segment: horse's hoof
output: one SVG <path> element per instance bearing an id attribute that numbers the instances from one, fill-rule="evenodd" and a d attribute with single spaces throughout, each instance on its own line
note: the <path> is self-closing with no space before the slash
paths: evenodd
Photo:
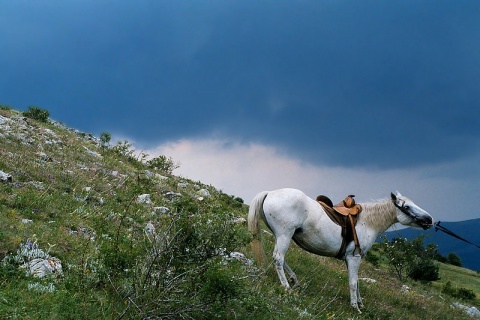
<path id="1" fill-rule="evenodd" d="M 362 313 L 358 305 L 356 304 L 351 304 L 352 307 L 357 310 L 360 315 Z"/>

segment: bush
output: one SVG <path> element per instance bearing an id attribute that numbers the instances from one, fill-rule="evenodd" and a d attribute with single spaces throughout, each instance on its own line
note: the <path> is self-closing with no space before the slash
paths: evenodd
<path id="1" fill-rule="evenodd" d="M 379 267 L 381 258 L 376 254 L 371 251 L 368 251 L 365 258 L 366 260 L 366 261 L 370 262 L 373 266 L 378 267 Z"/>
<path id="2" fill-rule="evenodd" d="M 426 281 L 433 281 L 439 279 L 439 267 L 433 261 L 437 254 L 437 249 L 436 245 L 429 245 L 425 248 L 423 245 L 423 236 L 419 236 L 419 237 L 410 241 L 405 238 L 394 238 L 389 243 L 385 235 L 381 244 L 382 252 L 387 256 L 389 263 L 389 267 L 402 282 L 407 276 L 415 280 Z"/>
<path id="3" fill-rule="evenodd" d="M 467 300 L 474 300 L 476 297 L 475 293 L 472 290 L 461 287 L 459 288 L 454 288 L 449 280 L 443 287 L 442 289 L 442 293 L 444 293 L 456 298 Z"/>
<path id="4" fill-rule="evenodd" d="M 0 104 L 0 110 L 4 110 L 7 111 L 11 110 L 11 107 L 8 105 L 6 105 Z"/>
<path id="5" fill-rule="evenodd" d="M 153 158 L 152 159 L 147 161 L 146 165 L 152 168 L 157 169 L 167 174 L 172 174 L 173 170 L 179 168 L 179 165 L 173 161 L 174 160 L 170 157 L 166 158 L 168 157 L 161 155 L 160 156 Z"/>
<path id="6" fill-rule="evenodd" d="M 462 263 L 460 257 L 454 253 L 452 252 L 453 253 L 449 253 L 446 259 L 446 263 L 456 266 L 462 267 Z"/>
<path id="7" fill-rule="evenodd" d="M 409 276 L 413 279 L 418 281 L 422 281 L 426 282 L 439 280 L 439 266 L 432 261 L 434 260 L 421 260 L 413 267 Z"/>
<path id="8" fill-rule="evenodd" d="M 100 140 L 102 144 L 102 147 L 107 147 L 109 143 L 111 140 L 111 134 L 107 132 L 102 132 L 100 136 Z"/>
<path id="9" fill-rule="evenodd" d="M 43 122 L 47 122 L 49 117 L 49 113 L 47 110 L 34 106 L 30 106 L 27 111 L 23 112 L 22 114 L 26 117 Z"/>

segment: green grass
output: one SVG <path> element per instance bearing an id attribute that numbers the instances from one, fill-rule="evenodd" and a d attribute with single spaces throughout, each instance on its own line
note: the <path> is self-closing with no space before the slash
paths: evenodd
<path id="1" fill-rule="evenodd" d="M 440 263 L 440 280 L 430 284 L 399 282 L 383 263 L 377 267 L 363 261 L 359 277 L 376 279 L 376 283 L 360 282 L 360 288 L 365 306 L 361 315 L 349 306 L 348 278 L 344 262 L 307 253 L 292 244 L 286 258 L 301 283 L 295 290 L 287 292 L 281 287 L 272 264 L 247 266 L 237 261 L 226 260 L 218 255 L 219 250 L 244 252 L 249 258 L 249 235 L 245 225 L 233 224 L 233 218 L 246 216 L 247 206 L 211 186 L 149 167 L 124 148 L 106 148 L 85 134 L 79 134 L 67 128 L 32 120 L 25 122 L 19 112 L 6 108 L 0 110 L 0 115 L 12 119 L 10 131 L 0 127 L 0 170 L 12 174 L 14 183 L 0 183 L 0 259 L 15 254 L 20 244 L 30 240 L 62 261 L 63 276 L 40 279 L 25 275 L 25 271 L 16 265 L 0 264 L 0 319 L 140 319 L 144 318 L 245 319 L 466 319 L 464 312 L 449 307 L 456 300 L 441 293 L 442 287 L 449 280 L 453 286 L 468 288 L 476 293 L 476 300 L 461 303 L 479 308 L 480 282 L 477 272 Z M 153 205 L 137 204 L 136 197 L 148 192 L 155 206 L 169 207 L 169 213 L 152 215 Z M 161 241 L 151 241 L 143 230 L 148 222 L 153 222 Z M 270 256 L 273 249 L 273 237 L 265 236 L 266 256 Z M 208 189 L 212 196 L 199 201 L 196 196 L 199 189 Z M 38 288 L 54 286 L 53 292 L 31 290 L 32 285 Z M 164 195 L 169 191 L 181 195 L 171 200 Z M 402 293 L 404 283 L 412 289 Z M 40 152 L 47 154 L 47 160 L 41 158 Z M 32 223 L 24 223 L 23 219 L 30 219 Z"/>
<path id="2" fill-rule="evenodd" d="M 480 300 L 480 273 L 471 270 L 456 266 L 447 264 L 440 263 L 440 267 L 439 271 L 440 275 L 440 280 L 434 282 L 434 286 L 440 289 L 449 281 L 452 283 L 453 287 L 460 288 L 465 288 L 473 291 L 476 295 L 476 301 Z M 478 308 L 478 302 L 477 305 Z"/>

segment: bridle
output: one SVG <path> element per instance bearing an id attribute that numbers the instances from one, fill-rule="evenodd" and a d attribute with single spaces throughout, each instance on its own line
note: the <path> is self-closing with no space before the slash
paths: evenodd
<path id="1" fill-rule="evenodd" d="M 396 201 L 392 199 L 394 206 L 400 210 L 403 213 L 414 220 L 414 221 L 418 222 L 419 225 L 423 227 L 425 224 L 418 216 L 414 215 L 410 212 L 408 210 L 405 206 L 405 201 L 403 200 L 398 200 L 402 202 L 401 206 L 398 205 Z"/>

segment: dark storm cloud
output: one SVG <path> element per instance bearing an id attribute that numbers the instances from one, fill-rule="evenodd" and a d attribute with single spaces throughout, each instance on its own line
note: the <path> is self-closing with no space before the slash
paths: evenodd
<path id="1" fill-rule="evenodd" d="M 33 3 L 19 1 L 0 4 L 0 40 L 3 48 L 0 53 L 0 101 L 21 109 L 33 103 L 48 108 L 53 117 L 86 131 L 114 131 L 152 145 L 174 139 L 215 135 L 230 136 L 245 142 L 254 141 L 276 145 L 305 159 L 333 164 L 387 168 L 439 163 L 467 156 L 479 151 L 480 81 L 480 4 L 476 1 L 411 1 L 278 1 L 274 2 L 238 1 L 183 2 L 175 1 L 103 2 L 93 1 Z"/>

